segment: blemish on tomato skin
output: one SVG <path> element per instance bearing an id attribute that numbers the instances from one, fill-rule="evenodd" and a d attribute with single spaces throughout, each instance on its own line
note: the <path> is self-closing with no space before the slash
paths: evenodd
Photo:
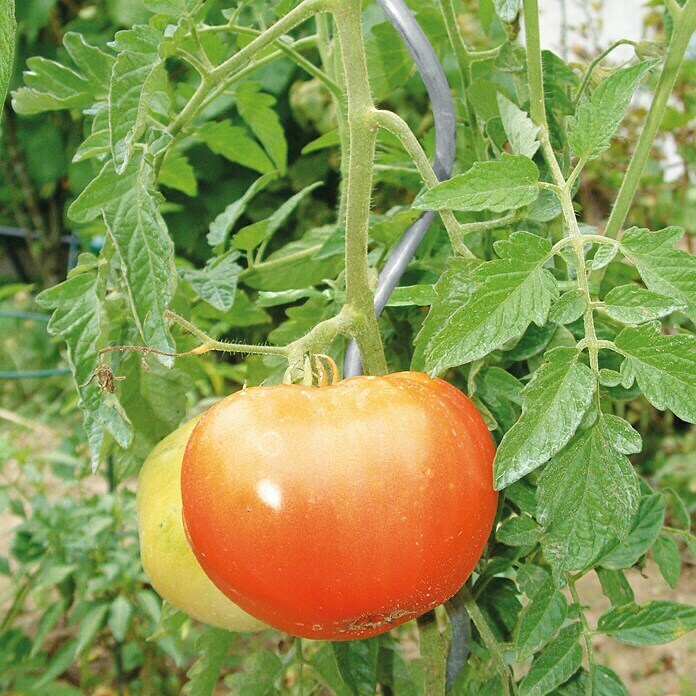
<path id="1" fill-rule="evenodd" d="M 385 613 L 384 612 L 371 614 L 365 614 L 349 621 L 346 627 L 342 632 L 347 632 L 366 631 L 393 625 L 400 619 L 408 615 L 414 615 L 416 612 L 400 609 L 396 609 L 391 612 Z"/>

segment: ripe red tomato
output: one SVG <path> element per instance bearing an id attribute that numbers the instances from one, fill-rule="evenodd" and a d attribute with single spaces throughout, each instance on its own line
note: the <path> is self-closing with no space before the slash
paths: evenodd
<path id="1" fill-rule="evenodd" d="M 206 411 L 194 430 L 186 447 L 181 479 L 185 530 L 200 565 L 221 591 L 250 614 L 280 630 L 306 638 L 341 640 L 363 638 L 382 633 L 440 604 L 453 595 L 471 573 L 484 548 L 494 520 L 498 496 L 492 485 L 494 444 L 481 415 L 467 397 L 446 382 L 420 373 L 405 372 L 381 377 L 355 377 L 324 388 L 289 385 L 253 388 L 235 393 Z"/>

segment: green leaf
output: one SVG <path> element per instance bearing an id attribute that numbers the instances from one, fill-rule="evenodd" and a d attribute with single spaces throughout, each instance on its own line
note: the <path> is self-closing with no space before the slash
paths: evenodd
<path id="1" fill-rule="evenodd" d="M 195 136 L 203 142 L 215 153 L 221 155 L 230 161 L 257 171 L 263 174 L 275 171 L 275 167 L 258 143 L 249 136 L 245 128 L 240 126 L 233 126 L 229 120 L 217 122 L 209 122 L 200 127 Z"/>
<path id="2" fill-rule="evenodd" d="M 229 253 L 224 256 L 216 257 L 201 270 L 191 269 L 181 269 L 182 276 L 202 299 L 215 308 L 224 311 L 230 310 L 234 302 L 238 278 L 243 268 L 236 261 L 239 255 L 235 253 Z"/>
<path id="3" fill-rule="evenodd" d="M 232 249 L 248 252 L 250 252 L 260 245 L 266 237 L 269 224 L 269 219 L 264 219 L 251 224 L 244 227 L 233 235 L 230 245 Z"/>
<path id="4" fill-rule="evenodd" d="M 235 636 L 235 634 L 221 629 L 208 627 L 199 637 L 196 642 L 196 648 L 199 654 L 198 658 L 187 672 L 188 682 L 183 688 L 182 692 L 188 696 L 210 696 L 213 692 L 214 688 L 218 681 L 219 675 Z"/>
<path id="5" fill-rule="evenodd" d="M 522 0 L 493 0 L 496 12 L 502 21 L 508 24 L 514 22 L 521 10 Z"/>
<path id="6" fill-rule="evenodd" d="M 530 598 L 530 602 L 524 609 L 520 617 L 515 639 L 516 660 L 523 663 L 539 650 L 543 648 L 564 623 L 567 613 L 567 602 L 563 594 L 555 588 L 550 578 L 547 582 L 543 583 L 537 591 Z"/>
<path id="7" fill-rule="evenodd" d="M 630 696 L 620 677 L 611 669 L 603 665 L 595 665 L 594 682 L 593 680 L 592 691 L 593 696 Z"/>
<path id="8" fill-rule="evenodd" d="M 586 301 L 582 292 L 579 288 L 574 290 L 568 291 L 562 294 L 552 307 L 549 313 L 549 321 L 561 324 L 568 324 L 578 319 L 583 313 L 586 307 Z"/>
<path id="9" fill-rule="evenodd" d="M 436 293 L 433 286 L 428 284 L 418 284 L 409 286 L 401 286 L 394 288 L 386 306 L 390 307 L 409 306 L 429 306 L 435 301 Z"/>
<path id="10" fill-rule="evenodd" d="M 610 600 L 612 607 L 620 606 L 634 602 L 634 593 L 624 574 L 623 570 L 611 570 L 600 566 L 595 568 L 596 573 L 600 582 L 604 595 Z"/>
<path id="11" fill-rule="evenodd" d="M 0 103 L 4 104 L 7 91 L 12 71 L 16 29 L 15 8 L 15 3 L 10 0 L 5 0 L 0 7 Z"/>
<path id="12" fill-rule="evenodd" d="M 556 639 L 545 647 L 544 652 L 535 659 L 528 673 L 520 684 L 519 689 L 519 696 L 544 696 L 568 680 L 578 669 L 582 665 L 583 651 L 578 641 L 582 631 L 581 625 L 576 622 L 562 629 Z"/>
<path id="13" fill-rule="evenodd" d="M 344 682 L 355 696 L 372 696 L 375 692 L 377 672 L 377 660 L 379 648 L 379 638 L 372 638 L 367 640 L 336 642 L 332 642 L 332 648 L 340 674 Z"/>
<path id="14" fill-rule="evenodd" d="M 692 423 L 696 423 L 696 340 L 695 336 L 687 334 L 661 335 L 656 326 L 648 324 L 637 328 L 627 327 L 615 338 L 615 345 L 627 359 L 622 365 L 621 372 L 624 378 L 624 386 L 630 386 L 634 376 L 643 393 L 650 403 L 660 410 L 669 409 L 681 419 Z"/>
<path id="15" fill-rule="evenodd" d="M 538 540 L 541 529 L 532 518 L 527 516 L 507 518 L 498 528 L 496 532 L 496 537 L 498 541 L 508 546 L 521 547 L 536 544 Z"/>
<path id="16" fill-rule="evenodd" d="M 166 352 L 173 352 L 174 345 L 169 332 L 164 315 L 174 292 L 176 277 L 173 258 L 173 245 L 159 210 L 160 196 L 152 191 L 152 169 L 143 159 L 134 157 L 123 174 L 117 176 L 110 161 L 106 163 L 99 174 L 70 206 L 68 213 L 76 222 L 87 222 L 102 213 L 109 238 L 113 241 L 121 266 L 123 281 L 136 324 L 145 345 Z M 164 359 L 162 363 L 171 364 L 171 359 Z"/>
<path id="17" fill-rule="evenodd" d="M 539 147 L 537 138 L 540 127 L 535 125 L 528 114 L 498 91 L 497 100 L 503 126 L 514 155 L 520 155 L 532 159 Z"/>
<path id="18" fill-rule="evenodd" d="M 610 569 L 619 569 L 631 567 L 644 555 L 653 544 L 663 527 L 666 506 L 663 496 L 659 493 L 641 497 L 637 513 L 632 521 L 631 529 L 625 543 L 617 544 L 603 556 L 599 563 L 603 567 Z"/>
<path id="19" fill-rule="evenodd" d="M 618 451 L 624 454 L 634 454 L 642 451 L 642 439 L 639 433 L 624 419 L 610 414 L 606 414 L 603 416 L 606 435 L 611 441 L 613 447 Z"/>
<path id="20" fill-rule="evenodd" d="M 686 308 L 685 303 L 650 291 L 635 285 L 622 285 L 611 289 L 604 298 L 604 304 L 601 309 L 612 318 L 623 323 L 632 324 L 639 324 L 665 316 L 677 310 Z"/>
<path id="21" fill-rule="evenodd" d="M 99 461 L 104 433 L 106 429 L 118 444 L 125 449 L 132 441 L 133 433 L 132 426 L 121 406 L 111 395 L 103 398 L 95 381 L 89 381 L 97 363 L 97 352 L 107 343 L 103 333 L 103 325 L 106 320 L 103 303 L 106 290 L 103 276 L 96 267 L 96 259 L 90 255 L 84 254 L 79 257 L 78 266 L 66 281 L 41 293 L 36 299 L 40 307 L 55 310 L 48 326 L 48 332 L 63 339 L 67 345 L 67 357 L 81 398 L 80 407 L 85 413 L 85 424 L 94 466 Z"/>
<path id="22" fill-rule="evenodd" d="M 559 578 L 567 571 L 584 569 L 598 558 L 609 543 L 616 539 L 625 540 L 629 534 L 633 517 L 638 507 L 639 497 L 638 477 L 626 456 L 615 449 L 606 428 L 604 419 L 600 416 L 591 427 L 577 435 L 546 467 L 540 477 L 537 498 L 539 502 L 538 519 L 547 531 L 541 540 L 545 556 Z M 607 491 L 622 491 L 620 496 L 607 495 Z"/>
<path id="23" fill-rule="evenodd" d="M 371 34 L 365 42 L 365 49 L 368 67 L 368 72 L 374 96 L 379 101 L 391 94 L 407 80 L 414 70 L 414 63 L 406 48 L 393 27 L 389 22 L 382 22 L 371 27 Z"/>
<path id="24" fill-rule="evenodd" d="M 506 241 L 495 245 L 501 259 L 484 263 L 472 270 L 470 265 L 453 264 L 436 284 L 437 298 L 416 341 L 424 355 L 426 368 L 432 375 L 450 367 L 469 363 L 482 357 L 522 334 L 533 320 L 539 326 L 544 325 L 551 304 L 557 295 L 555 282 L 549 271 L 542 267 L 550 251 L 550 242 L 527 232 L 515 232 Z"/>
<path id="25" fill-rule="evenodd" d="M 533 202 L 539 194 L 538 182 L 539 172 L 535 164 L 528 157 L 504 154 L 500 161 L 477 162 L 465 173 L 454 177 L 420 194 L 413 202 L 413 208 L 421 210 L 439 210 L 448 209 L 466 211 L 485 211 L 500 212 L 523 207 Z"/>
<path id="26" fill-rule="evenodd" d="M 617 71 L 604 80 L 593 92 L 590 99 L 583 95 L 575 116 L 569 118 L 569 126 L 568 139 L 575 156 L 588 159 L 596 157 L 609 147 L 610 143 L 624 116 L 634 91 L 645 74 L 655 66 L 658 61 L 654 60 L 641 63 Z"/>
<path id="27" fill-rule="evenodd" d="M 106 623 L 107 615 L 110 606 L 108 602 L 99 601 L 101 602 L 91 602 L 88 610 L 81 615 L 79 623 L 79 627 L 76 638 L 75 657 L 79 657 L 85 649 L 91 645 L 97 634 Z M 74 620 L 74 615 L 70 618 Z"/>
<path id="28" fill-rule="evenodd" d="M 68 607 L 68 603 L 67 599 L 63 597 L 58 601 L 52 604 L 41 617 L 32 645 L 30 656 L 32 657 L 38 654 L 46 638 Z"/>
<path id="29" fill-rule="evenodd" d="M 577 349 L 560 347 L 547 353 L 547 361 L 535 374 L 522 393 L 525 398 L 520 419 L 505 435 L 497 451 L 494 466 L 494 485 L 499 491 L 546 462 L 564 447 L 575 433 L 592 400 L 596 387 L 595 379 L 590 369 L 579 361 L 580 353 Z"/>
<path id="30" fill-rule="evenodd" d="M 177 19 L 186 13 L 190 13 L 194 11 L 200 3 L 200 0 L 144 0 L 145 6 L 154 13 L 161 13 Z"/>
<path id="31" fill-rule="evenodd" d="M 123 642 L 127 633 L 133 608 L 132 604 L 122 595 L 118 595 L 112 602 L 109 609 L 108 625 L 111 632 L 116 641 Z"/>
<path id="32" fill-rule="evenodd" d="M 66 32 L 62 38 L 62 44 L 83 76 L 95 85 L 99 85 L 105 95 L 108 90 L 111 79 L 115 58 L 98 47 L 88 44 L 82 35 L 76 32 Z"/>
<path id="33" fill-rule="evenodd" d="M 338 130 L 333 130 L 322 135 L 303 147 L 300 154 L 304 155 L 324 149 L 334 147 L 340 146 L 340 138 Z"/>
<path id="34" fill-rule="evenodd" d="M 285 174 L 287 166 L 287 144 L 283 128 L 276 112 L 271 107 L 277 102 L 274 97 L 260 91 L 261 85 L 255 82 L 248 81 L 241 84 L 234 91 L 235 101 L 239 114 L 261 143 L 281 175 Z"/>
<path id="35" fill-rule="evenodd" d="M 282 677 L 287 665 L 283 663 L 277 654 L 269 650 L 262 650 L 250 656 L 244 662 L 245 670 L 231 675 L 225 679 L 226 686 L 230 687 L 230 693 L 236 696 L 273 696 L 278 693 L 275 685 Z"/>
<path id="36" fill-rule="evenodd" d="M 27 59 L 28 71 L 23 72 L 25 86 L 13 92 L 12 107 L 18 114 L 31 115 L 47 111 L 90 107 L 96 100 L 93 85 L 81 75 L 74 70 L 54 61 L 37 56 Z"/>
<path id="37" fill-rule="evenodd" d="M 277 172 L 270 172 L 257 179 L 241 197 L 226 207 L 224 211 L 217 216 L 210 225 L 207 240 L 210 246 L 215 247 L 224 243 L 231 230 L 239 219 L 244 213 L 249 202 L 261 191 L 277 178 Z"/>
<path id="38" fill-rule="evenodd" d="M 159 183 L 165 186 L 182 192 L 191 197 L 196 197 L 198 193 L 198 184 L 194 169 L 186 157 L 178 153 L 169 153 L 165 159 L 159 172 L 158 179 Z"/>
<path id="39" fill-rule="evenodd" d="M 114 165 L 118 173 L 122 173 L 133 155 L 133 146 L 144 131 L 151 104 L 157 92 L 162 90 L 165 84 L 166 76 L 162 60 L 157 53 L 122 52 L 118 57 L 114 66 L 109 93 L 109 125 L 111 136 L 111 146 Z"/>
<path id="40" fill-rule="evenodd" d="M 669 227 L 656 232 L 633 227 L 625 231 L 621 238 L 621 251 L 634 264 L 649 289 L 673 300 L 683 302 L 688 308 L 684 311 L 692 321 L 696 322 L 696 256 L 674 247 L 683 236 L 683 229 L 675 227 Z"/>
<path id="41" fill-rule="evenodd" d="M 678 638 L 696 628 L 696 607 L 667 601 L 653 601 L 643 605 L 630 604 L 612 609 L 600 617 L 597 629 L 628 645 L 641 646 L 664 644 Z"/>
<path id="42" fill-rule="evenodd" d="M 167 602 L 163 600 L 162 608 L 157 625 L 153 633 L 147 637 L 148 642 L 156 641 L 176 633 L 189 618 L 186 614 Z"/>
<path id="43" fill-rule="evenodd" d="M 681 569 L 681 559 L 678 547 L 676 543 L 672 537 L 662 532 L 656 539 L 652 547 L 652 552 L 661 574 L 670 587 L 675 588 L 679 578 Z"/>

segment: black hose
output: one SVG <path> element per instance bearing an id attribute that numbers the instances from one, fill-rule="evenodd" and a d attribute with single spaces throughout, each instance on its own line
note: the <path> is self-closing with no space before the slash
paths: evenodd
<path id="1" fill-rule="evenodd" d="M 435 151 L 433 168 L 439 180 L 443 181 L 450 177 L 456 149 L 455 113 L 453 100 L 444 71 L 430 43 L 408 7 L 403 0 L 377 0 L 388 19 L 396 29 L 410 53 L 423 80 L 431 102 L 435 126 Z M 374 302 L 376 315 L 379 316 L 435 217 L 435 212 L 428 211 L 412 224 L 399 241 L 380 274 Z M 355 341 L 350 341 L 344 361 L 344 378 L 362 374 L 362 365 Z"/>

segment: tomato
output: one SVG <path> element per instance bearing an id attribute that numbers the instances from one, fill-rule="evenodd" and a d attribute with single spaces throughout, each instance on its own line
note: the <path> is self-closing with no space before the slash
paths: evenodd
<path id="1" fill-rule="evenodd" d="M 196 426 L 186 447 L 181 479 L 185 529 L 200 565 L 221 591 L 259 620 L 288 633 L 309 638 L 340 640 L 363 638 L 382 633 L 444 602 L 466 581 L 482 553 L 494 521 L 498 497 L 492 482 L 494 444 L 481 415 L 467 397 L 445 381 L 419 373 L 404 372 L 383 377 L 358 376 L 324 388 L 291 385 L 251 388 L 235 393 L 209 409 Z"/>
<path id="2" fill-rule="evenodd" d="M 185 446 L 197 422 L 197 417 L 182 426 L 159 443 L 148 457 L 141 470 L 138 481 L 137 500 L 139 531 L 142 563 L 146 573 L 156 591 L 168 602 L 193 617 L 205 623 L 234 631 L 256 631 L 266 627 L 250 616 L 219 591 L 202 570 L 188 544 L 183 528 L 180 477 Z"/>

